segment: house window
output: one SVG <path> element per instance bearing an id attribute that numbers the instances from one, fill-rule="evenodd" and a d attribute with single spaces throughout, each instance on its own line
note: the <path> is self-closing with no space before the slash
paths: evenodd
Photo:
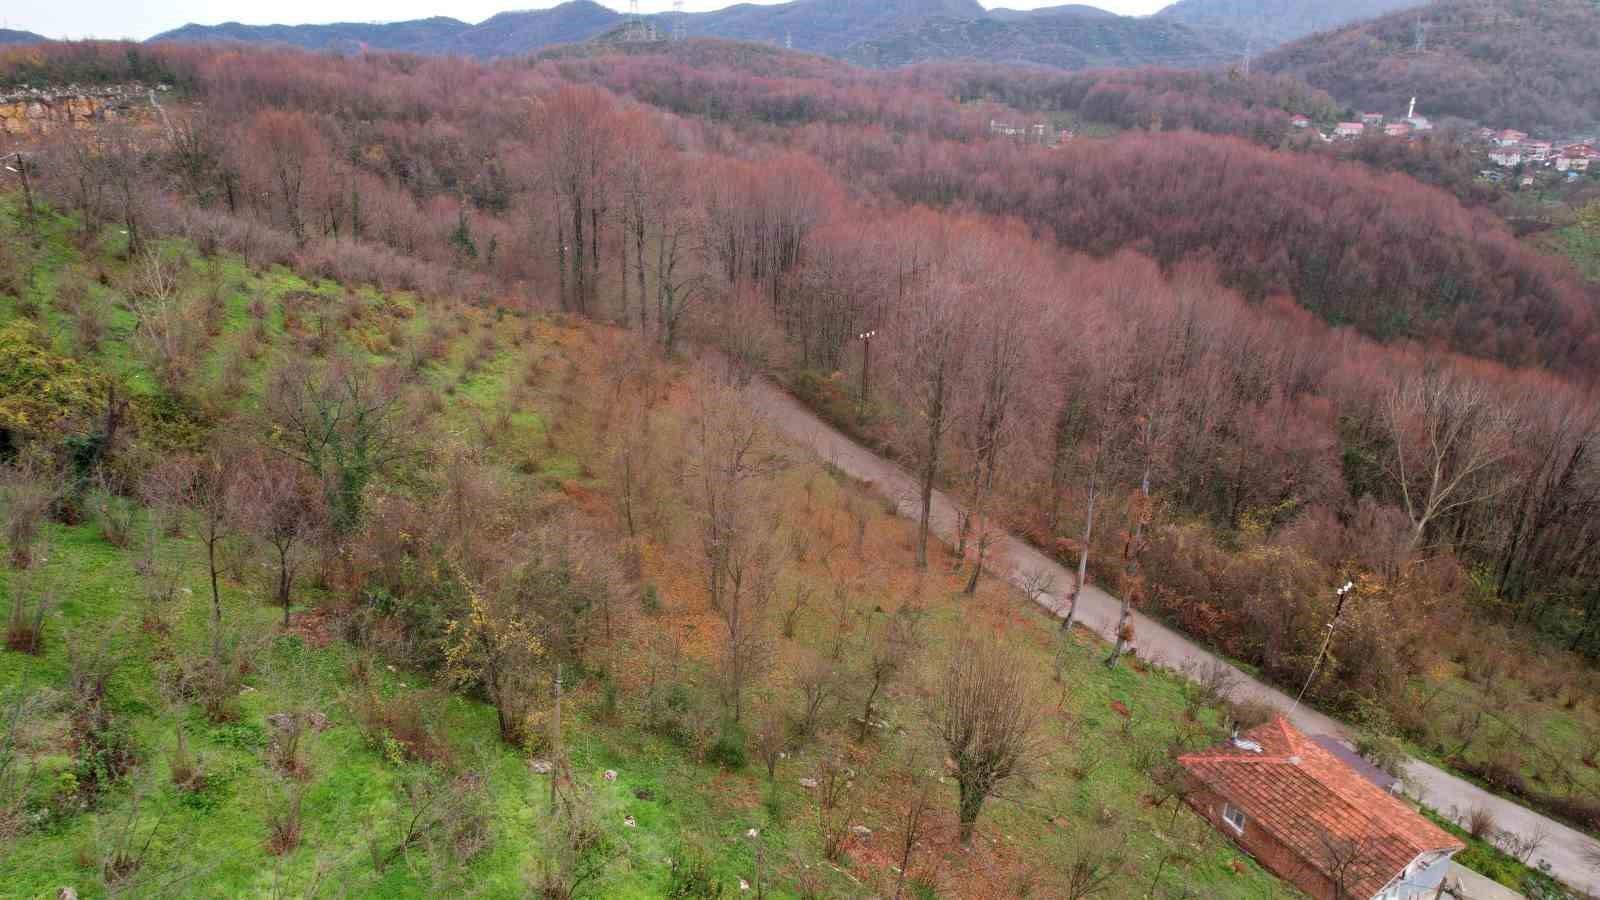
<path id="1" fill-rule="evenodd" d="M 1225 803 L 1223 809 L 1222 816 L 1226 823 L 1236 832 L 1242 834 L 1245 826 L 1246 818 L 1245 814 L 1239 809 L 1231 805 Z"/>

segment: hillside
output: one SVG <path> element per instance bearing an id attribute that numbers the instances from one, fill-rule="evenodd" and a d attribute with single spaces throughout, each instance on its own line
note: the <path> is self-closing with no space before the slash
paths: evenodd
<path id="1" fill-rule="evenodd" d="M 1400 13 L 1302 40 L 1261 57 L 1262 69 L 1295 75 L 1358 108 L 1394 113 L 1404 110 L 1411 95 L 1419 97 L 1419 109 L 1433 118 L 1458 117 L 1498 128 L 1512 128 L 1553 137 L 1586 134 L 1600 124 L 1600 91 L 1595 90 L 1594 73 L 1600 70 L 1600 5 L 1590 0 L 1441 0 L 1415 13 Z M 1419 20 L 1425 29 L 1426 49 L 1418 49 Z"/>
<path id="2" fill-rule="evenodd" d="M 1260 51 L 1300 37 L 1423 4 L 1424 0 L 1178 0 L 1155 14 L 1158 18 L 1191 25 L 1228 29 L 1254 38 L 1256 50 Z"/>
<path id="3" fill-rule="evenodd" d="M 892 67 L 928 61 L 968 60 L 1001 63 L 1021 62 L 1067 69 L 1156 65 L 1203 68 L 1237 58 L 1242 51 L 1242 41 L 1232 33 L 1155 20 L 1085 15 L 1070 12 L 1005 21 L 991 18 L 967 20 L 934 19 L 919 27 L 884 38 L 863 41 L 847 49 L 842 57 L 861 66 Z"/>
<path id="4" fill-rule="evenodd" d="M 25 44 L 45 42 L 49 39 L 31 32 L 0 28 L 0 44 Z"/>
<path id="5" fill-rule="evenodd" d="M 1007 896 L 1024 884 L 1050 893 L 1072 860 L 1130 876 L 1110 897 L 1163 893 L 1277 900 L 1294 895 L 1148 777 L 1171 771 L 1167 749 L 1219 740 L 1224 703 L 1189 691 L 1177 675 L 1140 664 L 1106 670 L 1098 640 L 1061 631 L 1026 598 L 995 580 L 968 596 L 943 557 L 939 576 L 917 573 L 909 549 L 912 526 L 820 460 L 761 431 L 760 448 L 782 460 L 740 489 L 784 554 L 761 564 L 781 588 L 755 620 L 742 723 L 725 710 L 722 623 L 703 587 L 693 489 L 671 477 L 674 459 L 695 460 L 696 414 L 760 430 L 736 388 L 656 358 L 634 335 L 554 315 L 335 282 L 168 240 L 129 261 L 114 228 L 77 250 L 80 222 L 52 211 L 40 216 L 41 251 L 16 260 L 0 293 L 5 432 L 42 466 L 99 426 L 96 388 L 112 385 L 127 399 L 127 423 L 88 460 L 94 477 L 63 490 L 61 512 L 8 535 L 1 574 L 12 609 L 50 606 L 37 630 L 12 614 L 0 654 L 0 883 L 19 896 L 49 895 L 65 884 L 87 896 L 329 896 L 510 896 L 730 897 L 752 883 L 752 896 Z M 319 485 L 294 479 L 297 463 L 267 451 L 283 379 L 339 367 L 365 390 L 398 391 L 376 422 L 406 429 L 404 452 L 370 473 L 360 525 L 341 533 L 301 530 L 288 602 L 274 606 L 277 560 L 249 514 L 249 478 L 232 479 L 223 566 L 212 571 L 193 492 L 164 493 L 195 459 L 230 459 L 308 504 L 321 502 Z M 926 722 L 941 670 L 972 634 L 996 634 L 1042 692 L 1028 803 L 988 803 L 970 846 L 959 840 L 953 779 L 933 777 L 944 755 Z M 151 266 L 172 279 L 164 301 L 194 316 L 193 368 L 174 383 L 129 310 Z M 649 442 L 638 534 L 627 535 L 609 445 L 641 428 Z M 47 387 L 60 430 L 20 429 L 18 378 Z M 497 682 L 463 674 L 516 657 L 519 719 L 497 718 Z M 490 634 L 512 609 L 536 638 L 476 654 L 460 633 Z M 44 482 L 43 470 L 3 466 L 0 481 L 8 501 Z M 19 208 L 0 201 L 0 247 L 25 245 Z M 890 675 L 860 674 L 892 638 L 907 650 Z M 558 719 L 549 696 L 558 662 L 566 680 Z M 71 325 L 104 315 L 100 336 Z M 614 379 L 619 357 L 641 365 Z"/>
<path id="6" fill-rule="evenodd" d="M 376 638 L 425 665 L 390 659 L 396 681 L 445 688 L 480 724 L 420 730 L 500 750 L 499 734 L 548 733 L 515 708 L 495 726 L 487 683 L 441 656 L 441 633 L 481 601 L 518 647 L 530 621 L 550 655 L 506 697 L 543 702 L 556 660 L 574 692 L 573 745 L 621 747 L 578 759 L 656 797 L 622 811 L 650 841 L 603 896 L 661 895 L 662 860 L 687 830 L 734 870 L 749 827 L 784 841 L 767 859 L 829 879 L 804 893 L 837 896 L 824 824 L 785 771 L 778 799 L 803 835 L 749 820 L 768 793 L 736 758 L 772 744 L 724 724 L 748 700 L 745 727 L 760 733 L 771 702 L 798 723 L 840 659 L 858 685 L 863 644 L 908 595 L 985 634 L 983 561 L 997 521 L 1143 607 L 1313 702 L 1588 829 L 1600 829 L 1600 773 L 1585 754 L 1600 682 L 1600 604 L 1574 592 L 1600 561 L 1587 502 L 1600 493 L 1591 379 L 1600 368 L 1600 298 L 1496 223 L 1405 177 L 1181 129 L 1211 116 L 1266 130 L 1302 101 L 1289 78 L 1140 71 L 1115 77 L 1029 72 L 1032 118 L 1128 122 L 1142 131 L 1045 147 L 991 134 L 990 121 L 1019 114 L 980 82 L 955 97 L 949 65 L 876 72 L 749 42 L 692 39 L 515 65 L 273 48 L 103 45 L 90 59 L 61 44 L 0 56 L 0 81 L 23 56 L 56 72 L 168 69 L 181 86 L 168 110 L 199 142 L 109 142 L 93 157 L 72 132 L 51 134 L 41 149 L 42 244 L 0 239 L 18 312 L 53 342 L 45 360 L 86 357 L 146 397 L 128 420 L 168 438 L 116 470 L 137 478 L 107 488 L 142 507 L 167 495 L 144 487 L 145 462 L 214 434 L 275 441 L 305 432 L 296 372 L 367 371 L 403 396 L 405 453 L 375 468 L 323 454 L 307 502 L 340 510 L 338 534 L 305 560 L 289 612 L 331 618 L 329 670 Z M 879 504 L 803 457 L 754 455 L 761 495 L 727 506 L 703 445 L 726 431 L 705 379 L 672 363 L 708 341 L 748 367 L 768 369 L 924 480 L 969 498 L 967 554 L 944 555 L 904 525 L 883 534 Z M 961 868 L 991 890 L 941 893 L 992 898 L 1065 893 L 1012 880 L 1015 859 L 1057 875 L 1083 836 L 1151 822 L 1112 804 L 1055 819 L 1060 843 L 1028 818 L 993 820 Z M 1 423 L 77 467 L 102 444 L 104 382 L 72 378 L 74 415 L 36 407 L 48 394 L 25 380 L 0 406 Z M 550 597 L 537 525 L 572 513 L 616 547 L 626 589 Z M 472 876 L 487 885 L 546 858 L 515 823 L 542 812 L 521 802 L 541 781 L 491 774 L 504 840 Z M 1197 862 L 1163 863 L 1143 849 L 1113 896 L 1235 896 L 1249 892 Z M 755 568 L 733 596 L 774 604 L 762 642 L 744 645 L 714 599 L 727 551 Z M 315 833 L 360 820 L 367 777 L 344 771 L 339 788 L 314 795 Z M 226 611 L 241 608 L 232 584 L 261 585 L 261 560 L 242 541 L 221 546 Z M 1439 453 L 1426 417 L 1441 390 L 1472 454 Z M 248 718 L 257 723 L 297 696 L 255 667 Z M 30 832 L 24 868 L 56 873 L 68 845 Z M 129 607 L 133 562 L 108 554 L 105 605 Z M 205 653 L 206 602 L 192 601 L 174 657 Z M 886 580 L 838 589 L 865 520 L 864 555 Z M 1073 724 L 1133 721 L 1077 702 L 1084 676 L 1067 675 Z M 914 723 L 929 681 L 890 691 L 894 719 Z M 371 765 L 389 745 L 342 733 L 339 758 Z M 173 717 L 137 712 L 144 746 L 171 746 Z M 685 792 L 714 801 L 687 829 L 663 826 Z M 50 619 L 42 676 L 61 680 L 65 629 Z M 1335 634 L 1326 632 L 1342 578 L 1362 585 Z M 224 820 L 255 847 L 265 824 L 242 813 Z M 869 784 L 874 796 L 904 797 L 902 772 Z M 188 262 L 176 288 L 150 250 Z M 1472 494 L 1434 495 L 1442 465 Z M 769 660 L 768 679 L 739 688 L 750 664 Z M 948 597 L 957 569 L 980 599 Z M 866 820 L 878 850 L 898 829 Z M 791 603 L 796 643 L 777 637 Z M 1142 550 L 1122 537 L 1148 524 Z"/>

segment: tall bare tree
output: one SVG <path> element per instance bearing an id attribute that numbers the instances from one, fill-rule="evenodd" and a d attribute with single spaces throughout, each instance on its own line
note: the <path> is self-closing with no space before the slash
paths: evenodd
<path id="1" fill-rule="evenodd" d="M 896 307 L 892 329 L 885 328 L 886 335 L 892 334 L 892 375 L 906 419 L 902 429 L 906 453 L 914 460 L 918 480 L 920 508 L 916 544 L 916 563 L 919 568 L 927 567 L 927 546 L 931 529 L 932 495 L 940 473 L 946 439 L 955 425 L 960 411 L 955 401 L 963 383 L 970 346 L 972 309 L 961 289 L 960 278 L 946 269 L 929 273 L 913 259 L 904 298 Z"/>
<path id="2" fill-rule="evenodd" d="M 772 476 L 786 464 L 770 425 L 744 389 L 725 375 L 705 371 L 697 385 L 695 418 L 692 424 L 689 466 L 693 486 L 692 501 L 699 519 L 702 557 L 709 600 L 724 622 L 726 642 L 724 664 L 727 681 L 726 702 L 735 721 L 741 717 L 744 685 L 764 662 L 770 641 L 768 615 L 777 575 L 783 561 L 777 537 L 779 518 L 769 496 Z"/>
<path id="3" fill-rule="evenodd" d="M 1498 470 L 1511 449 L 1504 410 L 1484 384 L 1459 375 L 1436 371 L 1410 378 L 1396 386 L 1388 396 L 1383 410 L 1392 443 L 1384 468 L 1395 487 L 1413 527 L 1405 556 L 1414 557 L 1423 547 L 1428 530 L 1443 517 L 1473 506 L 1499 493 L 1504 485 Z"/>

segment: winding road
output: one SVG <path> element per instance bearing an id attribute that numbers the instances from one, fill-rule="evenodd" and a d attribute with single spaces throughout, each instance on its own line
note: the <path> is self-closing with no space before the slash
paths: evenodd
<path id="1" fill-rule="evenodd" d="M 1412 759 L 1407 765 L 1406 789 L 1420 802 L 1463 823 L 1469 811 L 1480 808 L 1490 811 L 1499 827 L 1524 836 L 1542 832 L 1547 836 L 1534 858 L 1546 860 L 1557 877 L 1574 887 L 1600 896 L 1600 843 L 1576 830 L 1495 795 L 1427 763 Z M 868 450 L 827 424 L 786 391 L 764 378 L 752 381 L 754 400 L 780 430 L 854 478 L 870 482 L 905 518 L 916 519 L 920 507 L 915 479 L 898 466 Z M 1176 670 L 1198 671 L 1218 660 L 1211 653 L 1171 629 L 1134 612 L 1138 655 Z M 1032 575 L 1052 576 L 1055 585 L 1070 585 L 1074 574 L 1023 541 L 1007 534 L 993 549 L 988 568 L 994 574 L 1020 586 Z M 1262 700 L 1287 713 L 1294 724 L 1306 733 L 1334 735 L 1349 744 L 1349 727 L 1306 706 L 1296 706 L 1290 697 L 1236 670 L 1235 698 Z M 1079 597 L 1077 621 L 1110 640 L 1121 606 L 1117 599 L 1089 584 Z M 942 492 L 934 492 L 930 527 L 942 540 L 951 540 L 956 532 L 956 505 Z M 1055 613 L 1057 599 L 1047 594 L 1039 597 L 1040 604 Z"/>

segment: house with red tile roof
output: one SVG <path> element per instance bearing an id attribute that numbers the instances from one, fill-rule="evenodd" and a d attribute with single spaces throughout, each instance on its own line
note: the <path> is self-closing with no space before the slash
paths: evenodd
<path id="1" fill-rule="evenodd" d="M 1319 900 L 1432 900 L 1448 870 L 1450 857 L 1464 845 L 1279 717 L 1221 746 L 1178 758 L 1188 777 L 1185 802 L 1274 873 Z"/>
<path id="2" fill-rule="evenodd" d="M 1303 114 L 1297 114 L 1292 117 L 1290 121 L 1292 126 L 1296 128 L 1307 128 L 1312 124 L 1312 120 L 1307 116 Z"/>
<path id="3" fill-rule="evenodd" d="M 1349 139 L 1354 139 L 1359 138 L 1364 135 L 1366 126 L 1361 122 L 1340 122 L 1334 130 L 1334 136 L 1338 138 Z"/>

